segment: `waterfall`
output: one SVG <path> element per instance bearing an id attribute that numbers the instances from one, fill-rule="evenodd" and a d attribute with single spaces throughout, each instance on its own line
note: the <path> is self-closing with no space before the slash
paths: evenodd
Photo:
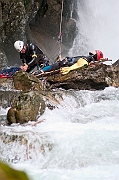
<path id="1" fill-rule="evenodd" d="M 90 51 L 94 51 L 95 49 L 99 49 L 103 52 L 105 57 L 109 57 L 107 58 L 114 60 L 111 62 L 115 62 L 119 57 L 119 31 L 118 27 L 119 21 L 119 12 L 118 8 L 119 6 L 119 2 L 118 0 L 112 1 L 114 0 L 104 0 L 106 1 L 100 0 L 94 0 L 96 1 L 88 0 L 84 0 L 82 1 L 77 1 L 77 8 L 78 18 L 77 23 L 78 33 L 74 41 L 73 46 L 70 50 L 69 53 L 70 56 L 82 55 L 86 55 Z"/>

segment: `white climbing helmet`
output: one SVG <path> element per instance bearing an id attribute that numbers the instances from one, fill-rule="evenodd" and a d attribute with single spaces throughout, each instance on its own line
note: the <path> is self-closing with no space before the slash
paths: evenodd
<path id="1" fill-rule="evenodd" d="M 19 41 L 19 40 L 15 42 L 14 45 L 15 49 L 19 52 L 23 49 L 24 43 L 23 41 Z"/>

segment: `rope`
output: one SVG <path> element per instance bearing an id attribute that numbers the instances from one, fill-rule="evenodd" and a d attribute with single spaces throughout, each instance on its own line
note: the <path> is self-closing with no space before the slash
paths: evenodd
<path id="1" fill-rule="evenodd" d="M 62 40 L 62 22 L 63 8 L 64 0 L 62 0 L 61 14 L 60 21 L 60 30 L 58 38 L 59 44 L 59 59 L 62 60 L 61 54 L 62 48 L 61 50 Z"/>

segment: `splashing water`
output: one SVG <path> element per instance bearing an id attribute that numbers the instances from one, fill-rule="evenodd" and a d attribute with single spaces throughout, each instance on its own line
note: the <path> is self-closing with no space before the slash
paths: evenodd
<path id="1" fill-rule="evenodd" d="M 113 64 L 119 57 L 119 29 L 117 26 L 119 23 L 119 12 L 118 8 L 119 6 L 119 2 L 118 0 L 112 1 L 114 0 L 107 1 L 109 0 L 102 1 L 104 0 L 94 0 L 96 1 L 88 0 L 84 0 L 82 1 L 77 1 L 77 10 L 79 18 L 77 22 L 78 33 L 73 45 L 73 46 L 69 52 L 70 57 L 71 56 L 82 55 L 80 54 L 85 55 L 89 52 L 96 50 L 94 49 L 99 49 L 103 52 L 105 57 L 109 57 L 108 58 L 113 60 Z"/>
<path id="2" fill-rule="evenodd" d="M 103 179 L 113 180 L 118 179 L 119 175 L 119 125 L 118 121 L 119 117 L 119 89 L 111 87 L 101 91 L 77 91 L 71 90 L 64 92 L 63 99 L 59 107 L 51 111 L 47 109 L 40 119 L 45 119 L 45 121 L 35 127 L 29 125 L 25 126 L 17 125 L 13 125 L 9 127 L 0 127 L 1 136 L 0 141 L 1 148 L 0 149 L 0 158 L 12 163 L 15 168 L 24 169 L 33 180 L 53 180 L 57 179 L 62 180 L 68 179 L 70 180 L 77 179 L 87 180 L 98 179 L 102 180 Z"/>

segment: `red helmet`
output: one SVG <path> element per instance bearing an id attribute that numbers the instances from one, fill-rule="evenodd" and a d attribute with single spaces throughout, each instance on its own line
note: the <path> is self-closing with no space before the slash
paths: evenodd
<path id="1" fill-rule="evenodd" d="M 99 50 L 95 50 L 95 51 L 97 55 L 97 60 L 101 60 L 99 59 L 103 58 L 103 53 Z"/>

